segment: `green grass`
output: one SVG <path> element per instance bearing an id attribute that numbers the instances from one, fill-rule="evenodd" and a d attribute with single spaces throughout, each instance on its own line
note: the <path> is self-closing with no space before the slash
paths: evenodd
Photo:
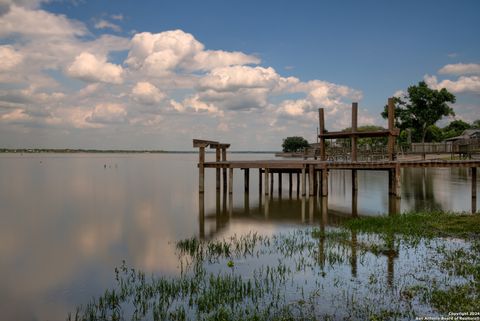
<path id="1" fill-rule="evenodd" d="M 115 270 L 116 285 L 85 305 L 80 306 L 66 318 L 72 321 L 105 320 L 330 320 L 410 320 L 416 316 L 416 306 L 420 303 L 442 316 L 452 312 L 476 312 L 480 303 L 480 214 L 458 214 L 439 212 L 420 212 L 384 217 L 357 218 L 345 221 L 340 227 L 311 228 L 265 236 L 252 233 L 222 239 L 202 240 L 195 238 L 186 239 L 175 244 L 180 270 L 177 276 L 146 276 L 143 272 L 126 266 L 125 262 Z M 371 262 L 383 263 L 389 258 L 396 263 L 393 273 L 372 267 L 367 271 L 362 271 L 362 266 Z M 416 260 L 402 262 L 400 253 L 410 253 Z M 337 306 L 334 313 L 322 310 L 332 304 Z M 287 296 L 295 291 L 295 296 Z"/>
<path id="2" fill-rule="evenodd" d="M 442 212 L 420 212 L 416 213 L 408 213 L 385 217 L 368 217 L 348 220 L 343 223 L 343 226 L 348 229 L 360 232 L 386 234 L 400 234 L 408 236 L 425 237 L 429 238 L 434 237 L 454 237 L 463 238 L 478 237 L 480 234 L 480 214 L 458 214 Z"/>

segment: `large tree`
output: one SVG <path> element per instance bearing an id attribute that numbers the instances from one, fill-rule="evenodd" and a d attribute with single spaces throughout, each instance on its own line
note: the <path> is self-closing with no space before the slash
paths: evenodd
<path id="1" fill-rule="evenodd" d="M 455 115 L 453 110 L 447 103 L 455 103 L 455 96 L 444 88 L 437 90 L 429 88 L 425 82 L 421 81 L 417 85 L 409 86 L 405 100 L 398 98 L 395 99 L 396 106 L 395 110 L 396 118 L 396 124 L 399 128 L 404 130 L 410 128 L 414 137 L 424 143 L 428 129 L 444 116 Z M 385 119 L 388 117 L 386 105 L 382 115 Z"/>
<path id="2" fill-rule="evenodd" d="M 288 137 L 284 139 L 282 144 L 283 152 L 295 152 L 300 151 L 304 148 L 308 148 L 310 146 L 307 140 L 302 137 L 296 136 L 291 136 L 293 137 Z"/>

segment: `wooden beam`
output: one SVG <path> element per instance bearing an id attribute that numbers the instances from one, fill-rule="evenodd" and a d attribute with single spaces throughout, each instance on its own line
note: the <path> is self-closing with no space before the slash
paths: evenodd
<path id="1" fill-rule="evenodd" d="M 214 141 L 207 140 L 193 139 L 193 147 L 195 148 L 202 147 L 206 147 L 211 144 L 218 144 L 218 142 Z"/>

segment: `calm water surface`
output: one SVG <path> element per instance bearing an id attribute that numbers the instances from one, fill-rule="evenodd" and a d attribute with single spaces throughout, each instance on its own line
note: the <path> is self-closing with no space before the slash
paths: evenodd
<path id="1" fill-rule="evenodd" d="M 252 169 L 250 178 L 251 190 L 248 199 L 243 195 L 243 171 L 235 171 L 232 203 L 215 193 L 214 170 L 206 170 L 205 219 L 199 221 L 198 177 L 195 154 L 141 154 L 133 155 L 111 154 L 51 154 L 0 155 L 0 302 L 1 320 L 64 320 L 68 312 L 102 293 L 114 283 L 112 271 L 125 259 L 129 265 L 149 273 L 178 274 L 178 258 L 172 245 L 175 241 L 194 236 L 217 237 L 254 231 L 269 235 L 295 227 L 307 225 L 317 225 L 325 221 L 332 225 L 339 218 L 352 214 L 350 171 L 335 171 L 330 174 L 328 206 L 317 199 L 298 199 L 295 189 L 290 197 L 287 189 L 288 177 L 283 178 L 284 189 L 282 195 L 278 194 L 276 180 L 274 196 L 268 200 L 258 198 L 258 172 Z M 409 169 L 402 173 L 402 197 L 399 207 L 401 211 L 432 209 L 459 211 L 471 211 L 470 180 L 468 169 Z M 361 215 L 387 215 L 391 208 L 389 203 L 387 173 L 380 172 L 359 172 L 359 186 L 356 211 Z M 231 159 L 273 158 L 273 155 L 256 155 L 232 154 Z"/>

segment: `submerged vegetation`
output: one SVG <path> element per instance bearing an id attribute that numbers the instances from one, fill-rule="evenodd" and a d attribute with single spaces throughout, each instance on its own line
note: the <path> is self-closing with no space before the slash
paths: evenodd
<path id="1" fill-rule="evenodd" d="M 457 215 L 445 213 L 413 213 L 390 217 L 348 220 L 339 227 L 306 228 L 267 236 L 254 233 L 222 239 L 202 240 L 191 238 L 176 243 L 179 266 L 178 276 L 147 276 L 142 272 L 128 267 L 125 262 L 115 270 L 116 286 L 69 315 L 67 320 L 375 320 L 409 320 L 419 317 L 444 316 L 451 312 L 475 313 L 480 305 L 480 264 L 479 215 Z"/>

